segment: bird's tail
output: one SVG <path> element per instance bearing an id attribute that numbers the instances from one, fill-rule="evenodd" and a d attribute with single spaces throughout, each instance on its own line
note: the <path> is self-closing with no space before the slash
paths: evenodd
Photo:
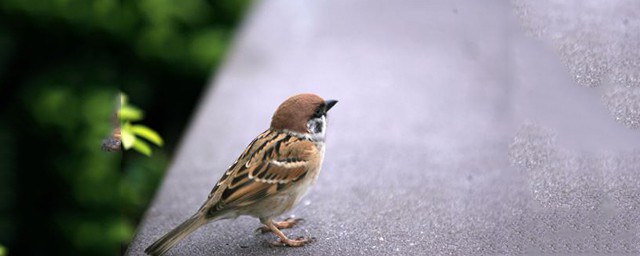
<path id="1" fill-rule="evenodd" d="M 146 254 L 155 256 L 164 254 L 185 237 L 206 223 L 207 220 L 202 213 L 197 213 L 191 217 L 178 226 L 156 241 L 145 250 Z"/>

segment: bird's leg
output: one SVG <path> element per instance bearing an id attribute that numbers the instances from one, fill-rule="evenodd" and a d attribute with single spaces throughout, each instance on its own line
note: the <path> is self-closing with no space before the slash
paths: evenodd
<path id="1" fill-rule="evenodd" d="M 270 244 L 277 246 L 284 246 L 299 247 L 304 245 L 310 242 L 310 240 L 306 238 L 302 237 L 295 239 L 290 239 L 285 236 L 276 226 L 275 223 L 270 220 L 263 222 L 275 235 L 279 237 L 278 241 L 273 242 Z"/>
<path id="2" fill-rule="evenodd" d="M 301 218 L 294 218 L 290 217 L 282 221 L 272 223 L 279 229 L 286 229 L 291 228 L 298 224 L 298 223 L 303 221 L 303 219 Z"/>
<path id="3" fill-rule="evenodd" d="M 278 229 L 286 229 L 294 227 L 297 224 L 304 220 L 301 218 L 288 218 L 283 221 L 277 222 L 272 222 L 273 225 Z M 271 230 L 267 225 L 257 228 L 255 232 L 263 233 L 272 232 L 272 228 Z"/>

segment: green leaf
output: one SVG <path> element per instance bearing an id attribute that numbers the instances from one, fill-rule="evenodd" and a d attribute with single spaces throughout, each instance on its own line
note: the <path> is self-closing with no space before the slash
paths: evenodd
<path id="1" fill-rule="evenodd" d="M 153 143 L 159 146 L 163 146 L 163 141 L 161 137 L 158 134 L 158 133 L 146 126 L 142 125 L 132 125 L 131 128 L 131 132 L 143 138 L 148 140 Z"/>
<path id="2" fill-rule="evenodd" d="M 0 256 L 5 256 L 7 255 L 7 251 L 5 247 L 2 245 L 0 245 Z"/>
<path id="3" fill-rule="evenodd" d="M 133 106 L 129 105 L 123 105 L 118 112 L 118 116 L 120 120 L 125 121 L 134 121 L 141 120 L 143 117 L 143 111 Z"/>
<path id="4" fill-rule="evenodd" d="M 148 144 L 141 140 L 135 140 L 133 144 L 133 148 L 137 151 L 147 156 L 151 156 L 152 152 L 152 151 Z"/>
<path id="5" fill-rule="evenodd" d="M 135 143 L 137 141 L 134 134 L 130 131 L 130 128 L 127 123 L 121 130 L 121 136 L 123 147 L 126 149 L 130 149 Z"/>

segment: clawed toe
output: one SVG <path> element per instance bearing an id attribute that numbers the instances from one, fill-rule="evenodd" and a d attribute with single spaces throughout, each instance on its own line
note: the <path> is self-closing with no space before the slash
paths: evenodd
<path id="1" fill-rule="evenodd" d="M 287 239 L 285 240 L 279 239 L 276 241 L 271 242 L 271 246 L 282 247 L 286 246 L 293 247 L 298 247 L 303 246 L 312 242 L 316 240 L 313 238 L 298 237 L 300 238 L 294 239 Z"/>
<path id="2" fill-rule="evenodd" d="M 292 228 L 298 224 L 303 223 L 305 220 L 302 218 L 294 218 L 290 217 L 280 222 L 273 222 L 274 226 L 279 229 L 287 229 Z M 272 232 L 272 231 L 268 226 L 263 226 L 258 228 L 253 232 L 257 234 L 262 234 Z"/>
<path id="3" fill-rule="evenodd" d="M 291 217 L 287 218 L 283 221 L 282 222 L 288 223 L 292 223 L 293 225 L 305 223 L 303 222 L 307 221 L 303 218 L 296 218 Z"/>
<path id="4" fill-rule="evenodd" d="M 268 230 L 273 233 L 278 237 L 278 240 L 274 242 L 270 242 L 271 246 L 282 246 L 297 247 L 302 246 L 313 241 L 314 238 L 309 239 L 304 237 L 300 237 L 296 239 L 289 239 L 279 230 L 285 228 L 290 228 L 294 226 L 299 222 L 303 220 L 301 219 L 287 218 L 286 220 L 279 222 L 274 222 L 269 219 L 261 219 L 261 221 L 266 227 L 256 229 L 256 231 L 264 232 L 264 230 Z"/>
<path id="5" fill-rule="evenodd" d="M 274 224 L 277 228 L 282 229 L 286 229 L 291 228 L 295 226 L 300 223 L 304 222 L 304 219 L 300 218 L 294 218 L 290 217 L 282 221 L 278 222 L 274 222 Z"/>

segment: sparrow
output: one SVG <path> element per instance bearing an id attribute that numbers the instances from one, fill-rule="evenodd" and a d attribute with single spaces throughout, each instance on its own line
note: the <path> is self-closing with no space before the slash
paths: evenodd
<path id="1" fill-rule="evenodd" d="M 226 171 L 215 185 L 204 203 L 194 215 L 150 245 L 144 252 L 150 255 L 162 255 L 188 235 L 205 224 L 218 220 L 235 218 L 241 215 L 257 217 L 263 225 L 259 230 L 274 233 L 279 239 L 272 244 L 284 246 L 299 247 L 311 241 L 307 238 L 290 239 L 279 230 L 295 226 L 299 220 L 290 218 L 280 222 L 273 221 L 276 217 L 293 208 L 316 180 L 320 171 L 324 156 L 327 112 L 336 104 L 337 100 L 325 100 L 314 94 L 298 94 L 287 99 L 278 107 L 272 117 L 270 128 L 259 135 L 248 145 L 238 158 Z"/>

